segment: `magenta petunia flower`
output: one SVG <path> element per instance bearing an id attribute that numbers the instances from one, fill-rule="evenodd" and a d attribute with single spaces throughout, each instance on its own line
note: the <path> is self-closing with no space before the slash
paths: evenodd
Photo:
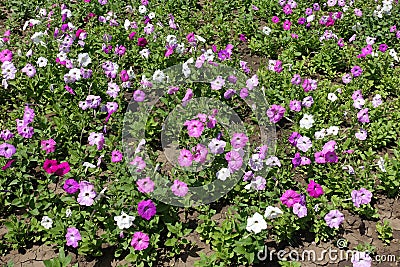
<path id="1" fill-rule="evenodd" d="M 3 172 L 4 171 L 11 167 L 12 163 L 13 163 L 16 161 L 13 159 L 8 161 L 7 162 L 2 168 Z"/>
<path id="2" fill-rule="evenodd" d="M 186 105 L 190 99 L 191 100 L 193 97 L 193 90 L 189 88 L 190 89 L 187 89 L 186 93 L 183 99 L 182 100 L 182 106 L 186 106 Z"/>
<path id="3" fill-rule="evenodd" d="M 297 100 L 291 100 L 289 106 L 290 110 L 293 111 L 297 112 L 301 111 L 301 101 Z"/>
<path id="4" fill-rule="evenodd" d="M 358 121 L 362 123 L 368 123 L 370 122 L 368 112 L 368 108 L 366 108 L 361 110 L 357 113 L 357 115 Z"/>
<path id="5" fill-rule="evenodd" d="M 80 233 L 78 229 L 74 227 L 69 227 L 68 229 L 67 227 L 67 232 L 65 236 L 66 238 L 67 243 L 66 244 L 67 246 L 71 246 L 75 248 L 79 247 L 78 246 L 78 241 L 82 240 Z"/>
<path id="6" fill-rule="evenodd" d="M 311 164 L 311 160 L 308 158 L 304 156 L 302 156 L 300 160 L 300 165 L 302 166 L 306 165 L 310 165 Z"/>
<path id="7" fill-rule="evenodd" d="M 138 156 L 137 155 L 131 163 L 130 161 L 130 164 L 136 167 L 136 172 L 140 172 L 144 170 L 146 166 L 146 162 L 144 161 L 142 157 Z"/>
<path id="8" fill-rule="evenodd" d="M 179 197 L 184 197 L 188 192 L 188 188 L 187 184 L 183 182 L 178 180 L 174 180 L 174 182 L 172 186 L 171 185 L 171 190 L 173 193 L 175 195 Z"/>
<path id="9" fill-rule="evenodd" d="M 276 24 L 279 23 L 280 19 L 276 16 L 273 16 L 272 18 L 272 22 Z"/>
<path id="10" fill-rule="evenodd" d="M 315 158 L 315 162 L 319 164 L 323 164 L 326 163 L 325 154 L 324 152 L 320 151 L 321 152 L 316 152 L 314 155 Z"/>
<path id="11" fill-rule="evenodd" d="M 145 94 L 143 91 L 138 89 L 139 90 L 135 90 L 133 94 L 133 97 L 134 101 L 139 102 L 143 102 L 144 100 L 146 95 Z"/>
<path id="12" fill-rule="evenodd" d="M 231 142 L 230 142 L 233 148 L 236 149 L 244 148 L 249 140 L 245 133 L 234 133 L 232 137 Z"/>
<path id="13" fill-rule="evenodd" d="M 156 213 L 156 207 L 153 201 L 151 200 L 144 200 L 138 203 L 138 214 L 143 218 L 147 220 L 150 220 Z"/>
<path id="14" fill-rule="evenodd" d="M 2 156 L 8 159 L 9 158 L 10 158 L 16 153 L 16 149 L 13 145 L 6 143 L 4 143 L 0 145 L 0 156 Z"/>
<path id="15" fill-rule="evenodd" d="M 338 157 L 336 153 L 337 152 L 328 151 L 330 152 L 326 152 L 325 155 L 325 161 L 331 163 L 337 163 L 338 161 Z"/>
<path id="16" fill-rule="evenodd" d="M 356 66 L 354 66 L 351 70 L 352 75 L 355 77 L 357 77 L 361 75 L 363 71 L 361 68 L 362 67 Z"/>
<path id="17" fill-rule="evenodd" d="M 289 6 L 291 5 L 286 4 L 283 8 L 283 12 L 287 15 L 293 14 L 292 13 L 293 11 L 291 7 Z"/>
<path id="18" fill-rule="evenodd" d="M 41 143 L 42 151 L 43 149 L 46 153 L 47 154 L 51 153 L 55 151 L 56 142 L 52 139 L 48 139 L 50 140 L 42 140 Z"/>
<path id="19" fill-rule="evenodd" d="M 285 109 L 285 108 L 279 105 L 277 105 L 273 104 L 267 111 L 267 113 L 266 113 L 272 123 L 276 123 L 280 121 L 283 117 L 286 110 Z"/>
<path id="20" fill-rule="evenodd" d="M 245 87 L 243 88 L 242 88 L 239 94 L 239 96 L 243 99 L 247 98 L 247 97 L 249 94 L 249 92 L 247 88 Z"/>
<path id="21" fill-rule="evenodd" d="M 27 139 L 32 137 L 34 133 L 34 128 L 24 124 L 25 125 L 23 125 L 19 127 L 17 127 L 17 130 L 18 134 L 24 138 L 28 138 Z"/>
<path id="22" fill-rule="evenodd" d="M 294 167 L 295 168 L 301 165 L 301 158 L 302 158 L 300 154 L 301 153 L 296 153 L 294 157 L 292 159 L 292 163 Z"/>
<path id="23" fill-rule="evenodd" d="M 116 45 L 115 50 L 115 54 L 121 56 L 123 56 L 125 54 L 126 50 L 126 48 L 122 45 Z"/>
<path id="24" fill-rule="evenodd" d="M 132 40 L 136 34 L 136 32 L 131 32 L 129 35 L 129 39 Z"/>
<path id="25" fill-rule="evenodd" d="M 283 24 L 283 29 L 286 30 L 290 30 L 291 26 L 291 22 L 289 20 L 285 20 Z"/>
<path id="26" fill-rule="evenodd" d="M 13 55 L 12 51 L 8 50 L 9 49 L 5 49 L 0 52 L 0 60 L 3 64 L 6 61 L 11 62 L 12 60 Z"/>
<path id="27" fill-rule="evenodd" d="M 122 151 L 117 150 L 113 150 L 115 151 L 112 151 L 111 156 L 111 161 L 114 162 L 120 162 L 122 160 L 123 156 L 121 152 Z"/>
<path id="28" fill-rule="evenodd" d="M 225 158 L 228 162 L 228 167 L 231 172 L 231 173 L 238 170 L 242 167 L 243 163 L 243 159 L 239 153 L 238 151 L 232 150 L 225 155 Z"/>
<path id="29" fill-rule="evenodd" d="M 14 136 L 14 135 L 10 130 L 6 129 L 7 130 L 2 130 L 0 133 L 0 138 L 4 140 L 5 141 L 12 139 Z"/>
<path id="30" fill-rule="evenodd" d="M 298 132 L 292 132 L 291 137 L 290 135 L 288 139 L 289 143 L 293 146 L 296 146 L 297 145 L 297 141 L 302 137 Z"/>
<path id="31" fill-rule="evenodd" d="M 67 179 L 64 183 L 63 189 L 69 194 L 73 194 L 77 192 L 79 189 L 79 183 L 73 179 Z"/>
<path id="32" fill-rule="evenodd" d="M 299 203 L 301 199 L 300 194 L 299 195 L 296 191 L 289 189 L 284 192 L 280 199 L 283 204 L 290 208 L 291 207 L 296 203 Z"/>
<path id="33" fill-rule="evenodd" d="M 44 163 L 43 168 L 48 174 L 52 174 L 57 170 L 57 166 L 58 166 L 57 160 L 52 160 L 46 159 Z"/>
<path id="34" fill-rule="evenodd" d="M 70 167 L 68 162 L 63 162 L 59 164 L 56 167 L 56 169 L 54 173 L 55 174 L 59 176 L 62 176 L 66 174 L 70 171 Z"/>
<path id="35" fill-rule="evenodd" d="M 325 221 L 330 228 L 339 228 L 339 226 L 344 220 L 344 215 L 338 210 L 332 210 L 327 214 L 324 216 Z"/>
<path id="36" fill-rule="evenodd" d="M 149 178 L 151 177 L 145 177 L 147 178 L 139 179 L 136 183 L 138 187 L 138 190 L 142 193 L 149 193 L 154 191 L 154 186 L 155 186 L 154 182 Z"/>
<path id="37" fill-rule="evenodd" d="M 33 109 L 29 108 L 29 106 L 25 106 L 23 118 L 23 121 L 25 125 L 32 123 L 34 119 L 35 115 L 35 113 Z"/>
<path id="38" fill-rule="evenodd" d="M 343 38 L 339 38 L 338 42 L 337 43 L 339 47 L 343 47 L 344 45 L 344 39 Z"/>
<path id="39" fill-rule="evenodd" d="M 200 137 L 204 129 L 204 125 L 201 121 L 197 120 L 189 120 L 191 121 L 186 121 L 184 124 L 184 126 L 187 126 L 188 134 L 190 137 L 194 137 L 196 138 Z"/>
<path id="40" fill-rule="evenodd" d="M 144 38 L 140 38 L 142 37 L 138 38 L 138 46 L 143 47 L 145 47 L 148 43 L 146 39 Z"/>
<path id="41" fill-rule="evenodd" d="M 388 48 L 388 45 L 383 43 L 384 44 L 380 44 L 379 46 L 379 50 L 384 53 Z"/>
<path id="42" fill-rule="evenodd" d="M 208 154 L 208 150 L 207 147 L 202 144 L 197 144 L 196 147 L 194 147 L 191 149 L 193 153 L 193 160 L 199 163 L 204 163 L 206 160 Z"/>
<path id="43" fill-rule="evenodd" d="M 334 152 L 334 150 L 335 150 L 337 146 L 335 145 L 337 144 L 336 141 L 332 140 L 331 140 L 327 142 L 326 142 L 323 147 L 322 152 L 325 153 L 330 152 Z"/>
<path id="44" fill-rule="evenodd" d="M 127 82 L 129 80 L 129 76 L 127 70 L 122 70 L 120 73 L 120 78 L 122 82 Z"/>
<path id="45" fill-rule="evenodd" d="M 294 85 L 300 85 L 301 83 L 301 76 L 298 74 L 294 74 L 293 78 L 291 79 L 291 83 Z"/>
<path id="46" fill-rule="evenodd" d="M 130 245 L 136 250 L 140 251 L 146 249 L 149 245 L 149 236 L 146 234 L 142 232 L 135 232 L 133 236 Z"/>
<path id="47" fill-rule="evenodd" d="M 310 180 L 309 185 L 308 183 L 307 191 L 311 197 L 316 198 L 317 198 L 325 193 L 324 192 L 321 186 L 313 180 Z"/>
<path id="48" fill-rule="evenodd" d="M 191 166 L 193 161 L 193 157 L 192 153 L 188 150 L 186 149 L 182 149 L 178 158 L 179 165 L 183 167 L 187 167 Z"/>

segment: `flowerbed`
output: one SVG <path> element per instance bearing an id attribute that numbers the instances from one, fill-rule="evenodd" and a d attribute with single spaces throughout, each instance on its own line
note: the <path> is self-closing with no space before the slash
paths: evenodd
<path id="1" fill-rule="evenodd" d="M 378 196 L 393 198 L 399 194 L 399 104 L 398 97 L 400 77 L 398 52 L 400 45 L 399 4 L 395 1 L 367 1 L 362 3 L 339 0 L 311 4 L 292 1 L 216 1 L 204 3 L 193 1 L 85 1 L 48 4 L 20 15 L 16 9 L 2 31 L 0 43 L 1 79 L 0 185 L 1 219 L 7 229 L 0 247 L 1 253 L 35 244 L 55 244 L 64 249 L 84 255 L 100 256 L 104 245 L 115 247 L 115 255 L 139 266 L 156 266 L 161 257 L 172 257 L 193 246 L 186 237 L 194 231 L 214 250 L 211 256 L 201 255 L 198 266 L 248 265 L 259 262 L 257 252 L 263 249 L 266 238 L 279 242 L 292 239 L 301 232 L 314 233 L 316 242 L 340 238 L 345 209 L 373 221 L 380 217 L 374 203 Z M 370 266 L 372 259 L 362 249 L 352 257 L 353 266 Z M 176 216 L 182 209 L 186 215 L 195 211 L 198 215 L 196 228 Z M 215 206 L 225 206 L 229 211 L 223 223 L 216 223 L 212 218 L 216 211 Z M 380 237 L 390 243 L 390 234 Z M 390 232 L 383 225 L 380 232 Z"/>

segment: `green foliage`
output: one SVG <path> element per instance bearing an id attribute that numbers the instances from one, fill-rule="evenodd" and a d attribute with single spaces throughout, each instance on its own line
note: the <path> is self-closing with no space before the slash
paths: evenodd
<path id="1" fill-rule="evenodd" d="M 383 224 L 380 222 L 379 221 L 376 225 L 376 229 L 378 233 L 379 238 L 385 242 L 389 244 L 393 236 L 393 231 L 389 224 L 389 221 L 385 219 Z"/>

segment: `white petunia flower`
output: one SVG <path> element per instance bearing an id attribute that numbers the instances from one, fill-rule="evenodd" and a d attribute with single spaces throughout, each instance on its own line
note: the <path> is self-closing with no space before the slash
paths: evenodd
<path id="1" fill-rule="evenodd" d="M 69 208 L 68 207 L 65 211 L 65 215 L 67 218 L 71 217 L 72 213 L 71 209 Z"/>
<path id="2" fill-rule="evenodd" d="M 139 52 L 139 54 L 144 58 L 148 59 L 150 53 L 149 49 L 144 49 Z"/>
<path id="3" fill-rule="evenodd" d="M 204 56 L 207 61 L 213 61 L 214 57 L 214 54 L 212 50 L 210 49 L 209 49 L 203 53 Z"/>
<path id="4" fill-rule="evenodd" d="M 148 11 L 147 10 L 146 6 L 142 5 L 140 6 L 139 6 L 138 10 L 140 14 L 144 14 Z"/>
<path id="5" fill-rule="evenodd" d="M 277 157 L 276 156 L 273 156 L 269 157 L 266 161 L 266 165 L 270 167 L 276 166 L 281 167 L 281 163 Z"/>
<path id="6" fill-rule="evenodd" d="M 135 218 L 136 217 L 128 215 L 124 212 L 122 211 L 120 216 L 114 216 L 114 220 L 117 222 L 117 226 L 122 230 L 124 229 L 128 229 L 129 227 L 133 225 L 133 220 L 134 222 Z"/>
<path id="7" fill-rule="evenodd" d="M 263 33 L 267 35 L 270 35 L 271 31 L 272 32 L 271 28 L 270 28 L 266 26 L 265 25 L 262 29 Z"/>
<path id="8" fill-rule="evenodd" d="M 46 67 L 48 62 L 48 61 L 47 59 L 43 57 L 39 57 L 37 61 L 37 65 L 40 67 Z"/>
<path id="9" fill-rule="evenodd" d="M 304 114 L 303 118 L 300 121 L 300 127 L 303 128 L 310 129 L 313 125 L 314 121 L 313 116 L 308 114 Z"/>
<path id="10" fill-rule="evenodd" d="M 267 224 L 262 215 L 257 212 L 253 215 L 253 216 L 248 218 L 247 223 L 246 230 L 250 232 L 253 232 L 257 234 L 261 232 L 262 230 L 267 229 Z"/>
<path id="11" fill-rule="evenodd" d="M 47 216 L 43 216 L 42 221 L 41 219 L 41 224 L 45 229 L 49 229 L 52 228 L 53 220 Z"/>
<path id="12" fill-rule="evenodd" d="M 228 168 L 223 168 L 216 173 L 217 179 L 224 181 L 229 177 L 230 177 L 230 172 Z"/>
<path id="13" fill-rule="evenodd" d="M 174 35 L 168 35 L 166 38 L 166 42 L 171 46 L 175 45 L 176 43 L 177 45 L 177 37 Z"/>
<path id="14" fill-rule="evenodd" d="M 337 94 L 331 93 L 329 93 L 328 96 L 328 100 L 332 101 L 333 102 L 337 100 L 339 98 L 335 95 Z"/>
<path id="15" fill-rule="evenodd" d="M 326 131 L 328 135 L 337 135 L 339 131 L 339 127 L 337 126 L 330 126 Z"/>
<path id="16" fill-rule="evenodd" d="M 92 62 L 90 57 L 88 53 L 81 53 L 77 55 L 79 56 L 78 57 L 77 62 L 78 62 L 80 66 L 85 67 L 86 67 Z"/>
<path id="17" fill-rule="evenodd" d="M 26 21 L 23 27 L 23 31 L 25 31 L 28 26 L 30 25 L 34 26 L 41 23 L 41 21 L 39 20 L 31 19 L 27 21 Z"/>
<path id="18" fill-rule="evenodd" d="M 385 162 L 383 158 L 381 156 L 380 159 L 378 161 L 378 166 L 382 172 L 386 172 L 386 170 L 384 164 Z"/>
<path id="19" fill-rule="evenodd" d="M 68 9 L 64 9 L 62 10 L 61 11 L 61 15 L 66 15 L 67 18 L 70 18 L 72 16 L 72 12 Z"/>
<path id="20" fill-rule="evenodd" d="M 206 41 L 204 38 L 198 35 L 195 35 L 195 38 L 199 41 L 205 43 Z"/>
<path id="21" fill-rule="evenodd" d="M 127 19 L 125 19 L 124 24 L 125 31 L 126 30 L 128 30 L 130 28 L 131 24 L 131 22 Z"/>
<path id="22" fill-rule="evenodd" d="M 154 81 L 159 82 L 160 82 L 160 83 L 164 81 L 166 77 L 164 73 L 162 73 L 164 72 L 160 70 L 156 70 L 153 75 L 153 77 L 152 77 Z"/>
<path id="23" fill-rule="evenodd" d="M 319 130 L 321 131 L 316 131 L 315 134 L 315 138 L 318 139 L 323 139 L 326 135 L 326 130 L 324 129 Z"/>
<path id="24" fill-rule="evenodd" d="M 80 69 L 76 68 L 72 68 L 72 70 L 71 68 L 68 74 L 72 77 L 77 81 L 79 81 L 81 78 L 81 74 Z"/>
<path id="25" fill-rule="evenodd" d="M 45 44 L 43 40 L 42 41 L 42 37 L 46 34 L 42 32 L 36 32 L 32 35 L 31 39 L 34 44 L 40 44 L 44 46 L 45 46 Z"/>
<path id="26" fill-rule="evenodd" d="M 277 207 L 269 206 L 266 209 L 264 216 L 268 219 L 273 219 L 278 217 L 284 213 Z"/>

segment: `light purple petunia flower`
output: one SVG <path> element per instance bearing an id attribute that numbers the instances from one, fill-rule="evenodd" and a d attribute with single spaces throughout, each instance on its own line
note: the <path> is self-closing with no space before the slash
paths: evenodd
<path id="1" fill-rule="evenodd" d="M 66 238 L 67 243 L 66 244 L 67 246 L 71 246 L 75 248 L 79 247 L 78 246 L 78 241 L 82 240 L 80 233 L 78 229 L 74 227 L 69 227 L 68 229 L 67 227 L 67 232 L 65 236 Z"/>
<path id="2" fill-rule="evenodd" d="M 173 194 L 179 197 L 184 197 L 188 192 L 188 188 L 187 184 L 183 182 L 178 180 L 174 180 L 174 182 L 172 186 L 171 185 L 171 189 L 173 193 Z"/>
<path id="3" fill-rule="evenodd" d="M 339 228 L 339 226 L 344 220 L 344 215 L 338 210 L 332 210 L 327 214 L 325 215 L 324 219 L 327 224 L 330 228 Z"/>

